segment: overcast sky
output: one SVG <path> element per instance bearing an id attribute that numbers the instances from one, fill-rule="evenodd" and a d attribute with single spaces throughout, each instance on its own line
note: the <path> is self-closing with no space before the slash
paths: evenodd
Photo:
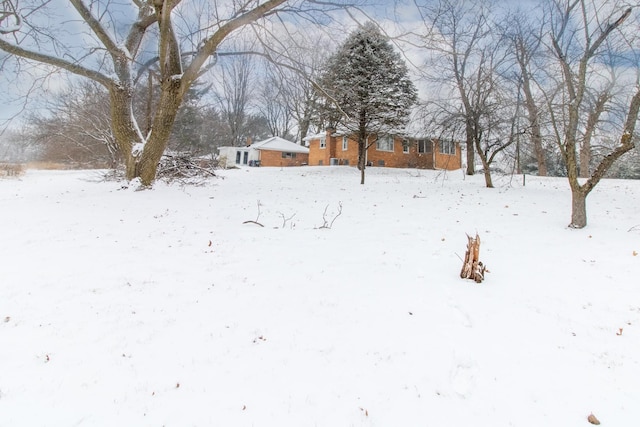
<path id="1" fill-rule="evenodd" d="M 0 56 L 1 72 L 3 77 L 0 81 L 0 102 L 3 106 L 0 110 L 0 125 L 16 115 L 23 117 L 27 113 L 44 108 L 44 102 L 47 98 L 69 82 L 69 77 L 62 74 L 50 74 L 50 70 L 40 66 L 33 67 L 22 65 L 19 70 L 13 60 L 4 61 L 7 55 L 2 52 Z M 336 39 L 336 43 L 356 25 L 353 17 L 362 22 L 369 18 L 376 19 L 389 35 L 393 35 L 415 29 L 420 23 L 420 17 L 411 1 L 404 3 L 393 1 L 379 1 L 377 5 L 371 6 L 364 10 L 365 14 L 357 13 L 350 15 L 344 12 L 334 15 L 336 19 L 335 27 L 326 31 Z M 73 43 L 82 43 L 82 33 L 73 29 L 73 20 L 66 20 L 64 31 Z M 420 57 L 421 53 L 407 46 L 397 45 L 403 48 L 411 65 L 419 66 L 422 61 Z M 59 13 L 68 12 L 70 17 L 76 14 L 65 0 L 52 0 L 61 2 L 59 7 L 54 10 Z M 518 3 L 528 8 L 541 2 L 532 0 L 519 0 Z M 118 19 L 128 21 L 127 14 L 121 14 Z M 28 94 L 28 103 L 24 97 Z M 514 5 L 513 0 L 507 4 Z"/>

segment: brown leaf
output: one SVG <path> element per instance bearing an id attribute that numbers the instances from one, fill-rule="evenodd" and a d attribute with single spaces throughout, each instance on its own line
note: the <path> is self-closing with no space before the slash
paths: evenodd
<path id="1" fill-rule="evenodd" d="M 594 416 L 596 415 L 590 414 L 587 418 L 588 422 L 595 425 L 600 425 L 600 421 Z"/>
<path id="2" fill-rule="evenodd" d="M 623 332 L 623 328 L 619 328 L 619 330 L 616 334 L 617 336 L 621 336 Z"/>

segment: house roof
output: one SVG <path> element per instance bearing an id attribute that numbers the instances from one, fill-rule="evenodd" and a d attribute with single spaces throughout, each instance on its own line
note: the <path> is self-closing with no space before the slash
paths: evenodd
<path id="1" fill-rule="evenodd" d="M 324 133 L 320 133 L 309 135 L 302 139 L 305 141 L 308 141 L 316 139 L 319 139 L 326 136 L 326 132 L 322 132 Z"/>
<path id="2" fill-rule="evenodd" d="M 305 147 L 279 137 L 272 137 L 265 140 L 253 143 L 250 147 L 257 150 L 263 150 L 276 151 L 298 153 L 309 153 L 309 149 Z"/>

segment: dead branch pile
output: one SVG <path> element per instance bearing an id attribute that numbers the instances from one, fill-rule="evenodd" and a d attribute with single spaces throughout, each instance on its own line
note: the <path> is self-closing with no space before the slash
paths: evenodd
<path id="1" fill-rule="evenodd" d="M 202 182 L 207 178 L 216 176 L 214 171 L 218 162 L 208 159 L 195 158 L 189 155 L 168 155 L 164 154 L 160 162 L 157 171 L 157 178 L 167 181 L 181 181 L 190 184 L 197 184 Z"/>
<path id="2" fill-rule="evenodd" d="M 462 269 L 460 274 L 461 278 L 471 279 L 478 283 L 483 281 L 486 268 L 480 260 L 479 262 L 480 240 L 477 232 L 475 238 L 467 235 L 468 241 L 467 248 L 464 259 Z"/>

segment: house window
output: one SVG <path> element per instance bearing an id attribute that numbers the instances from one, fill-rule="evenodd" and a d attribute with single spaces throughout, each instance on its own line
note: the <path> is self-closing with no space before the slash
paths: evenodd
<path id="1" fill-rule="evenodd" d="M 441 140 L 440 143 L 440 153 L 443 154 L 454 155 L 456 150 L 455 149 L 455 145 L 453 141 L 449 140 Z"/>
<path id="2" fill-rule="evenodd" d="M 291 159 L 296 158 L 296 153 L 286 152 L 282 152 L 282 158 L 287 159 Z"/>
<path id="3" fill-rule="evenodd" d="M 404 141 L 403 139 L 402 145 L 403 149 L 403 153 L 409 153 L 410 145 L 409 146 L 409 141 L 405 139 Z"/>
<path id="4" fill-rule="evenodd" d="M 321 137 L 320 140 L 320 147 L 318 148 L 322 149 L 326 148 L 326 137 Z"/>
<path id="5" fill-rule="evenodd" d="M 342 149 L 343 151 L 347 151 L 348 149 L 348 140 L 347 136 L 343 136 L 342 141 Z"/>
<path id="6" fill-rule="evenodd" d="M 428 153 L 432 152 L 432 141 L 430 140 L 418 140 L 418 153 Z"/>
<path id="7" fill-rule="evenodd" d="M 393 152 L 394 150 L 394 141 L 392 137 L 390 136 L 386 136 L 379 138 L 376 142 L 376 149 L 379 151 L 388 151 Z"/>

